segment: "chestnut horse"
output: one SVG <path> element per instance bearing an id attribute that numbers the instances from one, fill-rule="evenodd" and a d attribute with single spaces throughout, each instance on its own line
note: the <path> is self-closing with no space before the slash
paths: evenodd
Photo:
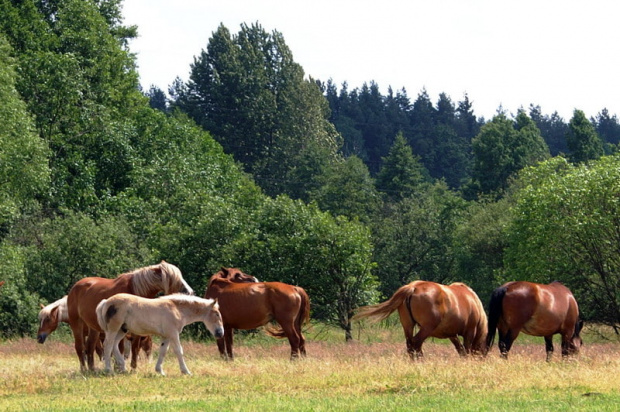
<path id="1" fill-rule="evenodd" d="M 460 355 L 484 353 L 487 330 L 487 318 L 482 304 L 476 293 L 464 283 L 454 283 L 448 286 L 428 281 L 417 280 L 399 288 L 388 301 L 378 304 L 360 308 L 353 319 L 371 318 L 376 321 L 383 320 L 397 309 L 406 339 L 407 351 L 411 358 L 415 360 L 423 355 L 422 344 L 429 337 L 446 338 L 451 341 Z M 419 325 L 419 330 L 414 337 L 413 333 L 415 325 Z M 459 340 L 459 336 L 463 336 L 463 343 Z"/>
<path id="2" fill-rule="evenodd" d="M 583 340 L 579 336 L 584 323 L 579 319 L 579 310 L 578 305 L 571 291 L 560 282 L 553 282 L 547 285 L 523 281 L 507 282 L 493 291 L 489 306 L 489 321 L 487 343 L 487 351 L 492 346 L 497 328 L 499 338 L 499 349 L 502 357 L 506 358 L 513 343 L 521 331 L 529 335 L 544 337 L 546 347 L 547 361 L 550 361 L 554 350 L 552 340 L 553 334 L 561 334 L 563 358 L 578 352 Z"/>
<path id="3" fill-rule="evenodd" d="M 178 360 L 182 374 L 191 374 L 184 361 L 183 350 L 180 341 L 180 334 L 185 325 L 198 321 L 202 321 L 210 332 L 217 338 L 222 337 L 224 333 L 222 319 L 217 301 L 212 299 L 204 299 L 199 297 L 177 294 L 162 296 L 155 299 L 149 299 L 130 294 L 121 293 L 101 301 L 96 308 L 96 313 L 98 321 L 106 335 L 104 346 L 104 360 L 106 372 L 111 372 L 111 355 L 114 350 L 117 366 L 121 372 L 125 372 L 125 364 L 124 359 L 118 348 L 120 341 L 130 332 L 137 335 L 157 335 L 163 337 L 155 370 L 165 376 L 162 365 L 167 350 L 170 345 Z"/>
<path id="4" fill-rule="evenodd" d="M 79 280 L 72 288 L 68 295 L 67 302 L 69 317 L 69 323 L 73 333 L 75 344 L 75 350 L 80 362 L 81 370 L 86 371 L 86 361 L 90 370 L 94 370 L 94 351 L 102 329 L 98 323 L 95 308 L 100 301 L 118 293 L 128 293 L 148 298 L 153 298 L 160 292 L 167 294 L 179 292 L 193 294 L 192 290 L 183 278 L 179 269 L 175 266 L 163 261 L 159 264 L 140 268 L 112 279 L 96 277 L 90 277 Z M 85 326 L 89 328 L 88 338 L 85 346 L 83 330 Z"/>
<path id="5" fill-rule="evenodd" d="M 273 320 L 281 326 L 266 328 L 267 333 L 278 338 L 288 338 L 291 348 L 291 360 L 306 355 L 305 344 L 305 339 L 302 332 L 302 327 L 309 319 L 310 305 L 308 296 L 303 288 L 279 282 L 258 282 L 256 278 L 246 274 L 236 268 L 223 268 L 211 277 L 204 296 L 210 298 L 218 300 L 224 324 L 224 338 L 217 340 L 220 356 L 233 360 L 233 329 L 245 330 L 258 328 Z"/>

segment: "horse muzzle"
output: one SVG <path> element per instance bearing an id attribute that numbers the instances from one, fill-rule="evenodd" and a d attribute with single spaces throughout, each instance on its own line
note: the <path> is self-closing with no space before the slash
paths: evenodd
<path id="1" fill-rule="evenodd" d="M 37 342 L 41 344 L 43 344 L 45 341 L 47 337 L 47 334 L 43 333 L 37 336 Z"/>
<path id="2" fill-rule="evenodd" d="M 219 327 L 215 329 L 214 334 L 215 338 L 217 338 L 218 339 L 223 337 L 224 335 L 224 329 L 221 327 Z"/>

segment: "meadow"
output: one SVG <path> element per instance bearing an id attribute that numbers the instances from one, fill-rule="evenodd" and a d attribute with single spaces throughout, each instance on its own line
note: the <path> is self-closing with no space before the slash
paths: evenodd
<path id="1" fill-rule="evenodd" d="M 163 377 L 154 372 L 154 363 L 141 360 L 135 372 L 125 374 L 81 373 L 69 335 L 61 330 L 42 346 L 29 338 L 0 342 L 0 409 L 9 411 L 32 410 L 138 410 L 161 411 L 175 410 L 302 411 L 455 410 L 464 411 L 487 410 L 617 410 L 620 402 L 620 345 L 617 340 L 605 340 L 591 330 L 584 332 L 584 345 L 578 357 L 565 361 L 560 358 L 558 338 L 554 339 L 557 351 L 552 362 L 545 362 L 543 338 L 519 337 L 507 361 L 500 359 L 496 348 L 484 359 L 460 358 L 450 343 L 431 339 L 424 344 L 425 358 L 415 363 L 407 357 L 401 329 L 393 323 L 387 325 L 364 328 L 356 332 L 356 341 L 344 343 L 342 332 L 316 324 L 306 331 L 308 358 L 289 362 L 289 347 L 286 342 L 267 337 L 262 333 L 238 335 L 235 340 L 236 359 L 232 362 L 221 361 L 214 341 L 195 342 L 186 338 L 183 342 L 186 361 L 193 375 L 181 376 L 175 356 L 169 353 L 164 364 L 167 376 Z"/>

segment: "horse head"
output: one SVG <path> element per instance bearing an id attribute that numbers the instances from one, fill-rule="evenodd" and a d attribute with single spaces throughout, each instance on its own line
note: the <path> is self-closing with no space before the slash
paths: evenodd
<path id="1" fill-rule="evenodd" d="M 216 339 L 222 338 L 224 335 L 224 331 L 223 322 L 221 314 L 219 310 L 219 305 L 217 299 L 207 299 L 207 309 L 206 314 L 204 320 L 205 327 L 211 332 Z"/>
<path id="2" fill-rule="evenodd" d="M 221 267 L 221 270 L 214 275 L 214 277 L 227 280 L 234 283 L 257 283 L 260 281 L 256 277 L 246 274 L 237 268 L 231 268 Z"/>
<path id="3" fill-rule="evenodd" d="M 37 332 L 37 342 L 43 345 L 48 335 L 57 329 L 59 322 L 59 308 L 55 307 L 50 310 L 45 310 L 45 307 L 43 307 L 39 314 L 39 328 Z"/>

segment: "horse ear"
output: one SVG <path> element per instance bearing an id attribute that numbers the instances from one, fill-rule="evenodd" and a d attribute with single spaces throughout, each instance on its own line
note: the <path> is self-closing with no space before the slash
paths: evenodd
<path id="1" fill-rule="evenodd" d="M 45 308 L 45 306 L 41 303 L 39 303 L 41 309 Z"/>
<path id="2" fill-rule="evenodd" d="M 223 271 L 224 277 L 228 277 L 229 275 L 229 273 L 228 268 L 222 266 L 221 269 L 222 273 Z"/>

